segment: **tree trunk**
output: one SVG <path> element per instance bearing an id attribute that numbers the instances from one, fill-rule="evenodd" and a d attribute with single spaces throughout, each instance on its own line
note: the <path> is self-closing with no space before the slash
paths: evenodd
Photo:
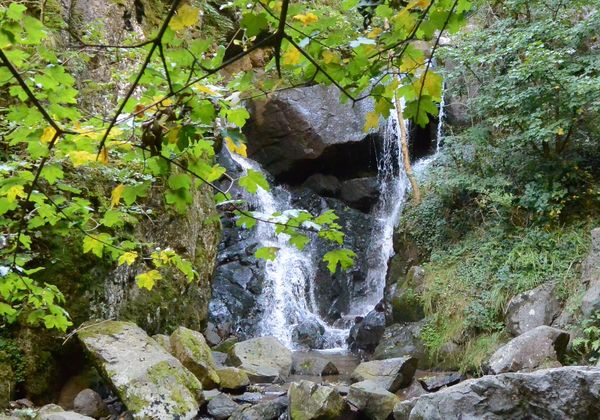
<path id="1" fill-rule="evenodd" d="M 402 108 L 400 104 L 400 98 L 396 94 L 396 106 L 397 116 L 400 128 L 401 145 L 403 158 L 403 163 L 405 170 L 407 176 L 411 185 L 413 194 L 412 198 L 415 204 L 420 204 L 421 200 L 421 194 L 419 186 L 413 173 L 411 164 L 410 162 L 408 144 L 408 137 L 405 122 L 403 115 Z"/>

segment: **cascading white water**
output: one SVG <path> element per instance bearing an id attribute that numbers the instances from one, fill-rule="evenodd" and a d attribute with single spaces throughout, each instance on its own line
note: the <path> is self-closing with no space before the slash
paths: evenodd
<path id="1" fill-rule="evenodd" d="M 288 243 L 288 237 L 284 234 L 276 235 L 274 224 L 258 222 L 255 234 L 262 247 L 278 247 L 276 260 L 266 262 L 263 289 L 260 299 L 264 314 L 257 329 L 259 336 L 274 336 L 287 346 L 293 349 L 292 332 L 293 326 L 304 321 L 315 321 L 325 328 L 325 348 L 344 347 L 347 331 L 331 327 L 318 316 L 313 293 L 317 268 L 314 263 L 313 249 L 308 247 L 302 252 Z M 247 196 L 247 200 L 256 208 L 255 214 L 263 219 L 270 219 L 275 212 L 282 212 L 285 221 L 286 210 L 290 208 L 290 193 L 281 187 L 274 187 L 275 194 L 259 188 L 256 194 Z M 231 152 L 233 159 L 245 170 L 251 169 L 262 172 L 260 164 Z"/>
<path id="2" fill-rule="evenodd" d="M 373 222 L 371 239 L 367 252 L 367 258 L 369 267 L 365 284 L 367 291 L 366 295 L 354 301 L 352 307 L 352 315 L 364 315 L 374 308 L 377 303 L 383 298 L 386 281 L 388 260 L 393 256 L 393 233 L 406 199 L 410 184 L 404 168 L 401 144 L 401 126 L 396 111 L 392 109 L 391 114 L 383 131 L 383 149 L 378 161 L 378 180 L 380 196 L 379 200 L 372 212 Z M 403 99 L 400 104 L 396 103 L 395 106 L 404 107 Z M 409 133 L 407 124 L 404 128 Z"/>
<path id="3" fill-rule="evenodd" d="M 262 247 L 278 247 L 276 260 L 266 262 L 263 290 L 259 302 L 263 310 L 263 316 L 256 331 L 260 335 L 275 336 L 287 346 L 293 349 L 292 331 L 294 326 L 300 322 L 314 320 L 325 328 L 325 349 L 345 349 L 350 325 L 342 323 L 346 328 L 334 328 L 320 318 L 314 295 L 317 270 L 315 250 L 307 247 L 302 253 L 288 243 L 286 235 L 276 235 L 274 224 L 258 223 L 255 234 Z M 383 147 L 378 159 L 378 181 L 381 197 L 371 213 L 373 222 L 367 256 L 368 269 L 362 294 L 351 302 L 351 313 L 345 314 L 344 319 L 349 320 L 366 314 L 382 299 L 386 282 L 387 264 L 393 253 L 393 233 L 406 199 L 410 185 L 404 169 L 401 147 L 400 126 L 396 111 L 392 111 L 383 132 Z M 291 194 L 281 187 L 273 187 L 272 193 L 259 188 L 256 194 L 245 197 L 263 218 L 269 218 L 274 212 L 284 212 L 290 208 Z M 251 169 L 263 172 L 259 164 L 247 158 L 231 153 L 233 159 L 245 170 Z"/>

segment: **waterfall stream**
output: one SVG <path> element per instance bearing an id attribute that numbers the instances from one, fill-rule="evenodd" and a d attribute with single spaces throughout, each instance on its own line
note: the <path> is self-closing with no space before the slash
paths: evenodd
<path id="1" fill-rule="evenodd" d="M 274 225 L 259 222 L 252 234 L 261 246 L 279 248 L 276 259 L 265 263 L 263 290 L 257 303 L 261 305 L 263 314 L 256 328 L 256 334 L 274 336 L 291 349 L 295 347 L 292 337 L 293 327 L 301 322 L 310 321 L 320 324 L 324 329 L 324 349 L 338 349 L 345 348 L 351 322 L 356 316 L 363 316 L 373 309 L 383 296 L 386 283 L 387 265 L 393 254 L 393 233 L 400 216 L 410 185 L 404 170 L 400 140 L 400 127 L 396 112 L 392 111 L 389 119 L 381 131 L 383 147 L 377 158 L 379 198 L 370 215 L 372 222 L 370 241 L 367 249 L 354 251 L 367 253 L 368 270 L 359 294 L 351 300 L 349 313 L 343 315 L 345 322 L 336 322 L 335 328 L 320 317 L 314 294 L 319 257 L 314 246 L 300 251 L 288 243 L 286 235 L 276 235 Z M 267 218 L 277 212 L 291 211 L 291 193 L 280 186 L 273 186 L 270 192 L 259 188 L 257 194 L 245 196 L 257 214 Z M 231 152 L 232 159 L 245 171 L 249 169 L 265 173 L 258 163 Z"/>

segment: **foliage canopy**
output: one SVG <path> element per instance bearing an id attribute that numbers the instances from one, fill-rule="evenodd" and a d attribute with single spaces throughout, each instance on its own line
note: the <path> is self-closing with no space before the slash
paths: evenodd
<path id="1" fill-rule="evenodd" d="M 0 129 L 3 139 L 0 190 L 0 226 L 5 242 L 1 248 L 0 317 L 10 323 L 17 321 L 64 330 L 72 323 L 62 306 L 64 295 L 43 275 L 44 265 L 37 258 L 46 237 L 83 235 L 83 251 L 119 264 L 139 264 L 147 268 L 137 277 L 138 286 L 149 289 L 162 278 L 161 267 L 176 267 L 192 282 L 196 276 L 193 265 L 171 249 L 155 250 L 153 244 L 137 242 L 130 232 L 148 216 L 149 199 L 157 188 L 164 193 L 164 202 L 182 214 L 193 201 L 192 191 L 205 183 L 214 189 L 218 201 L 228 201 L 228 191 L 215 183 L 223 177 L 252 193 L 269 186 L 260 173 L 251 170 L 236 180 L 214 161 L 215 148 L 222 140 L 233 153 L 246 154 L 241 129 L 249 117 L 243 101 L 290 87 L 316 83 L 335 84 L 344 94 L 345 100 L 356 101 L 372 97 L 377 105 L 364 124 L 367 130 L 389 114 L 396 91 L 407 100 L 406 114 L 422 126 L 437 109 L 436 105 L 441 99 L 441 78 L 432 71 L 428 54 L 435 53 L 442 31 L 457 31 L 471 5 L 468 0 L 414 0 L 407 2 L 385 1 L 375 8 L 370 27 L 361 31 L 355 10 L 358 0 L 331 3 L 237 0 L 226 3 L 227 12 L 238 20 L 239 26 L 229 40 L 229 49 L 198 29 L 202 22 L 201 3 L 175 0 L 165 8 L 160 25 L 143 34 L 138 29 L 119 45 L 111 45 L 93 24 L 80 34 L 75 27 L 44 25 L 34 11 L 15 1 L 0 5 L 0 88 L 3 96 Z M 239 224 L 251 228 L 256 222 L 275 224 L 277 232 L 289 235 L 291 243 L 302 249 L 312 235 L 343 245 L 344 236 L 334 214 L 312 215 L 304 211 L 261 217 L 230 201 L 239 217 Z M 82 66 L 100 50 L 109 55 L 114 63 L 125 60 L 134 70 L 114 66 L 112 93 L 106 93 L 106 86 L 91 86 L 86 95 L 99 94 L 118 105 L 111 111 L 90 105 L 78 89 L 75 67 Z M 112 184 L 104 200 L 96 202 L 73 182 L 73 174 L 93 171 Z M 351 250 L 337 249 L 323 256 L 332 271 L 350 266 L 354 255 Z M 237 72 L 231 64 L 260 50 L 267 58 L 264 66 Z M 260 250 L 256 256 L 271 259 L 275 250 Z M 419 41 L 433 41 L 432 48 L 423 50 Z"/>

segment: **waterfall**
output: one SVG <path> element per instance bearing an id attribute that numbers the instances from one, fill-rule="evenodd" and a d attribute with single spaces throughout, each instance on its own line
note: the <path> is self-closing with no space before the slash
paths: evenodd
<path id="1" fill-rule="evenodd" d="M 378 182 L 380 194 L 379 201 L 372 211 L 373 222 L 371 239 L 367 252 L 367 258 L 369 266 L 365 283 L 366 295 L 352 303 L 352 315 L 364 315 L 373 309 L 378 302 L 383 298 L 389 259 L 393 256 L 393 234 L 403 208 L 410 185 L 404 169 L 400 133 L 400 122 L 394 108 L 382 132 L 383 140 L 383 148 L 378 160 Z M 404 103 L 402 99 L 400 104 L 396 103 L 395 106 L 404 107 Z M 410 132 L 407 125 L 406 132 Z"/>
<path id="2" fill-rule="evenodd" d="M 350 303 L 350 313 L 344 315 L 338 328 L 331 326 L 320 317 L 314 294 L 319 258 L 313 246 L 300 251 L 288 243 L 286 234 L 275 235 L 275 225 L 258 222 L 253 235 L 262 246 L 278 248 L 276 259 L 265 263 L 263 288 L 258 303 L 262 309 L 262 317 L 256 326 L 255 334 L 274 336 L 290 348 L 294 348 L 292 333 L 294 326 L 301 322 L 314 321 L 324 328 L 325 349 L 345 348 L 350 326 L 348 321 L 368 313 L 383 297 L 386 282 L 387 264 L 393 253 L 393 234 L 410 187 L 402 161 L 400 127 L 396 112 L 392 111 L 390 117 L 382 131 L 382 149 L 378 156 L 378 183 L 381 197 L 370 214 L 372 222 L 370 241 L 366 250 L 354 250 L 358 252 L 366 252 L 368 266 L 366 279 L 362 282 L 360 292 Z M 291 193 L 280 186 L 273 186 L 270 192 L 259 188 L 256 194 L 244 196 L 261 218 L 269 218 L 274 212 L 281 212 L 285 221 L 286 212 L 291 206 Z M 252 160 L 234 153 L 230 153 L 233 160 L 244 170 L 252 169 L 264 173 L 260 165 Z"/>
<path id="3" fill-rule="evenodd" d="M 293 348 L 292 335 L 292 328 L 300 322 L 311 320 L 323 326 L 325 332 L 324 336 L 326 348 L 344 347 L 348 331 L 331 327 L 319 317 L 313 293 L 317 268 L 315 262 L 314 249 L 308 246 L 303 252 L 288 243 L 288 236 L 284 234 L 275 235 L 275 226 L 272 224 L 257 222 L 255 234 L 261 246 L 278 248 L 276 259 L 272 261 L 267 261 L 265 266 L 263 290 L 259 303 L 262 307 L 264 314 L 256 330 L 260 336 L 274 336 L 289 348 Z M 274 186 L 272 193 L 259 188 L 255 195 L 247 195 L 246 199 L 256 208 L 255 214 L 265 219 L 270 218 L 274 212 L 282 212 L 284 219 L 290 206 L 291 194 L 280 186 Z M 232 152 L 231 157 L 245 170 L 251 169 L 264 173 L 259 164 Z"/>

